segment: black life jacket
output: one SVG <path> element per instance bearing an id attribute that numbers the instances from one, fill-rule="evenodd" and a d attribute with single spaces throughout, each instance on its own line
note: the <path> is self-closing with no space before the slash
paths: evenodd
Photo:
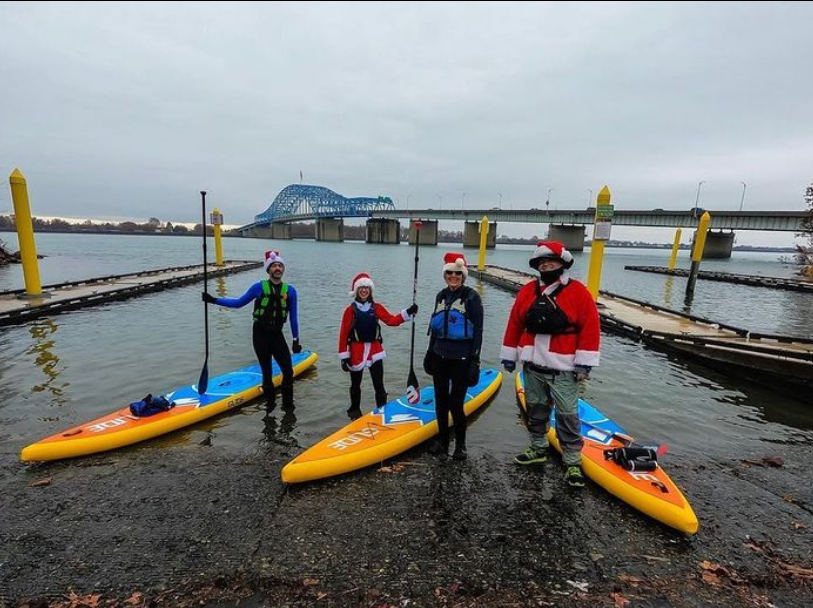
<path id="1" fill-rule="evenodd" d="M 255 300 L 253 316 L 255 323 L 260 323 L 272 329 L 282 329 L 288 317 L 288 284 L 281 283 L 279 291 L 273 288 L 269 280 L 263 280 L 261 283 L 263 292 L 263 296 Z"/>
<path id="2" fill-rule="evenodd" d="M 364 343 L 376 341 L 383 343 L 381 332 L 380 324 L 374 309 L 374 304 L 371 300 L 369 310 L 362 311 L 357 305 L 353 304 L 354 316 L 348 338 L 348 342 L 360 342 Z"/>
<path id="3" fill-rule="evenodd" d="M 544 334 L 553 335 L 577 332 L 574 325 L 569 320 L 566 314 L 556 305 L 555 298 L 567 285 L 561 283 L 551 294 L 544 294 L 540 288 L 539 281 L 535 281 L 537 298 L 526 314 L 525 321 L 525 329 L 532 334 Z"/>

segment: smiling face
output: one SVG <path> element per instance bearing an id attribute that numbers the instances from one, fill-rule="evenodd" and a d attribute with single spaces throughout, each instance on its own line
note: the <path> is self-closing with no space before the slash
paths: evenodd
<path id="1" fill-rule="evenodd" d="M 463 271 L 444 271 L 444 278 L 449 288 L 453 290 L 460 287 L 463 282 Z"/>
<path id="2" fill-rule="evenodd" d="M 368 286 L 360 286 L 357 291 L 357 300 L 361 302 L 366 302 L 370 298 L 371 292 L 371 288 Z"/>
<path id="3" fill-rule="evenodd" d="M 285 268 L 283 264 L 279 262 L 274 262 L 269 265 L 268 270 L 269 277 L 274 281 L 280 281 L 284 273 Z"/>
<path id="4" fill-rule="evenodd" d="M 537 268 L 540 272 L 549 272 L 557 270 L 563 267 L 563 263 L 559 259 L 555 258 L 540 258 L 538 263 Z"/>

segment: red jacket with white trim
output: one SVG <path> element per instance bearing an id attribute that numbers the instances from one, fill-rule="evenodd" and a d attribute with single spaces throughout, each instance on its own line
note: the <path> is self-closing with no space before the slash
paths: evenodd
<path id="1" fill-rule="evenodd" d="M 576 332 L 552 335 L 548 334 L 531 334 L 525 328 L 525 317 L 537 298 L 536 285 L 538 278 L 526 284 L 517 295 L 507 323 L 500 355 L 502 360 L 530 362 L 539 366 L 564 371 L 573 371 L 577 366 L 594 367 L 599 364 L 600 324 L 597 308 L 590 293 L 582 283 L 565 276 L 551 286 L 540 285 L 543 294 L 551 294 L 561 284 L 566 285 L 554 297 L 555 304 L 563 311 L 574 328 Z"/>
<path id="2" fill-rule="evenodd" d="M 370 311 L 371 302 L 362 303 L 355 301 L 344 310 L 339 333 L 338 353 L 340 359 L 349 359 L 350 368 L 354 371 L 358 371 L 370 366 L 375 362 L 386 357 L 382 342 L 378 339 L 371 342 L 361 342 L 351 340 L 351 332 L 355 321 L 356 307 L 362 311 Z M 382 304 L 375 302 L 372 305 L 376 318 L 389 326 L 398 326 L 410 319 L 410 315 L 404 309 L 394 316 Z"/>

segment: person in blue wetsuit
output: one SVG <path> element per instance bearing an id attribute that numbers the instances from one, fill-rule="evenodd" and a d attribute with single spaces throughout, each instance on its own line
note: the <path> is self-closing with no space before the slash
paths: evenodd
<path id="1" fill-rule="evenodd" d="M 277 362 L 283 377 L 281 387 L 283 407 L 290 408 L 294 407 L 293 396 L 293 371 L 291 351 L 296 354 L 302 351 L 299 341 L 298 304 L 297 292 L 293 285 L 281 282 L 285 269 L 285 263 L 278 251 L 266 251 L 265 256 L 264 267 L 270 279 L 259 281 L 254 284 L 239 298 L 216 298 L 207 292 L 202 293 L 203 302 L 231 308 L 241 308 L 250 302 L 254 302 L 253 346 L 262 370 L 262 388 L 269 408 L 275 407 L 275 393 L 273 384 L 272 359 Z M 284 325 L 289 318 L 293 340 L 290 351 L 282 330 Z"/>
<path id="2" fill-rule="evenodd" d="M 464 407 L 467 387 L 476 385 L 479 380 L 480 355 L 483 333 L 483 305 L 477 291 L 463 284 L 469 274 L 465 258 L 462 253 L 450 252 L 444 256 L 443 276 L 447 286 L 437 294 L 429 328 L 430 338 L 429 348 L 424 360 L 424 370 L 433 377 L 436 416 L 440 438 L 431 450 L 442 460 L 447 460 L 450 440 L 448 417 L 451 412 L 455 433 L 455 448 L 452 458 L 459 461 L 467 459 L 466 442 L 466 419 Z"/>

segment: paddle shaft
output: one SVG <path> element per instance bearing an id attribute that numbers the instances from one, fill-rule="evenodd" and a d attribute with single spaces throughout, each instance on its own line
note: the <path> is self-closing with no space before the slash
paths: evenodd
<path id="1" fill-rule="evenodd" d="M 412 305 L 416 304 L 417 292 L 419 257 L 420 235 L 420 224 L 416 222 L 416 238 L 414 264 L 413 287 L 413 296 Z M 410 360 L 410 377 L 414 376 L 414 357 L 415 335 L 415 320 L 413 316 L 412 322 L 411 333 Z"/>
<path id="2" fill-rule="evenodd" d="M 201 196 L 202 218 L 201 227 L 202 225 L 202 235 L 204 288 L 204 292 L 208 294 L 208 270 L 207 243 L 206 204 L 205 200 L 206 196 L 206 191 L 200 191 Z M 199 393 L 203 395 L 206 391 L 208 382 L 209 331 L 208 330 L 208 303 L 204 301 L 204 318 L 205 340 L 205 359 L 198 386 Z"/>

